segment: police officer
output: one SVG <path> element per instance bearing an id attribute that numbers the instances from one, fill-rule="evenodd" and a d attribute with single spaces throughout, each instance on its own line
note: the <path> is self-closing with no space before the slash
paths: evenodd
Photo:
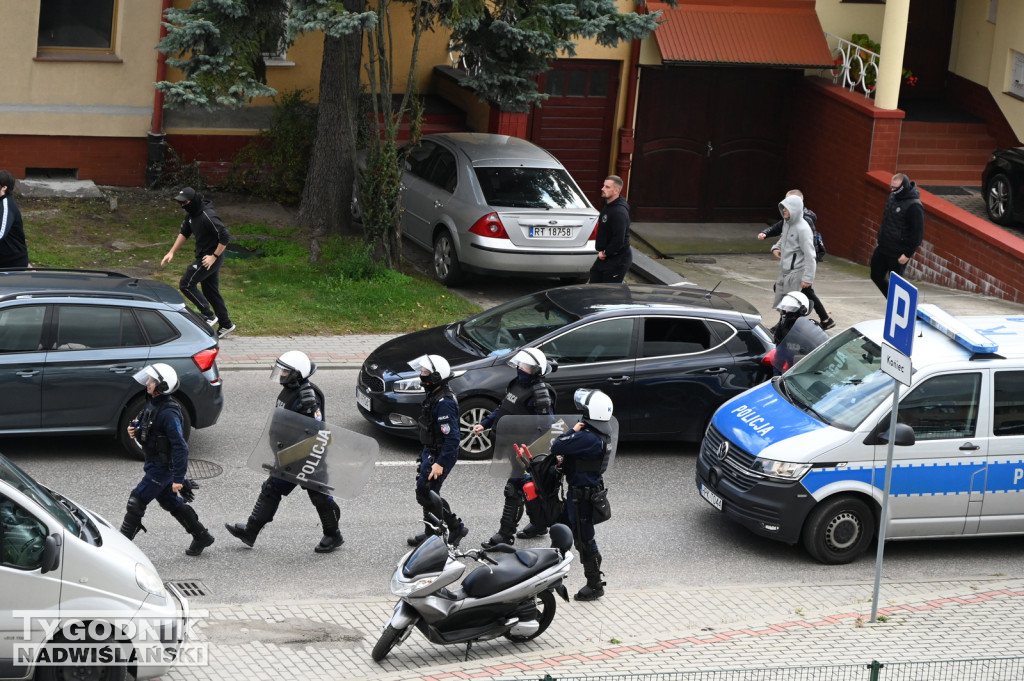
<path id="1" fill-rule="evenodd" d="M 561 457 L 563 473 L 568 484 L 568 493 L 564 512 L 560 521 L 572 528 L 576 547 L 579 551 L 587 582 L 574 597 L 578 601 L 595 600 L 603 596 L 605 583 L 601 578 L 603 574 L 600 570 L 602 559 L 595 537 L 591 496 L 604 487 L 602 474 L 607 467 L 610 456 L 609 444 L 611 419 L 613 408 L 611 399 L 601 391 L 581 388 L 574 395 L 574 402 L 584 417 L 567 433 L 558 438 L 551 447 L 551 454 Z"/>
<path id="2" fill-rule="evenodd" d="M 426 519 L 431 511 L 429 492 L 440 494 L 443 483 L 458 460 L 460 443 L 459 410 L 456 396 L 449 386 L 449 381 L 457 375 L 453 373 L 447 360 L 438 355 L 423 355 L 410 361 L 409 365 L 420 373 L 420 382 L 426 394 L 418 422 L 419 435 L 422 446 L 416 482 L 416 500 L 422 506 L 425 525 L 424 532 L 408 538 L 407 543 L 415 547 L 434 531 Z M 468 527 L 451 511 L 448 501 L 444 500 L 443 513 L 445 523 L 449 530 L 449 541 L 455 547 L 468 533 Z"/>
<path id="3" fill-rule="evenodd" d="M 214 543 L 214 538 L 199 520 L 196 511 L 177 494 L 184 488 L 189 454 L 188 445 L 184 438 L 180 406 L 170 395 L 179 387 L 179 380 L 173 368 L 166 364 L 159 363 L 143 367 L 133 378 L 146 387 L 148 397 L 146 406 L 138 420 L 133 422 L 127 429 L 129 436 L 137 440 L 142 447 L 145 459 L 143 479 L 130 494 L 120 532 L 129 539 L 134 539 L 140 529 L 145 530 L 141 522 L 148 505 L 154 499 L 180 523 L 194 539 L 184 553 L 191 556 L 199 556 L 206 547 Z"/>
<path id="4" fill-rule="evenodd" d="M 276 360 L 270 379 L 281 383 L 282 389 L 278 396 L 276 406 L 298 413 L 319 421 L 324 421 L 325 398 L 321 389 L 308 379 L 316 370 L 316 366 L 305 353 L 293 350 L 283 354 Z M 225 524 L 227 531 L 251 548 L 264 526 L 272 521 L 283 496 L 289 495 L 296 487 L 296 483 L 270 476 L 264 481 L 247 523 Z M 319 553 L 329 553 L 345 543 L 339 529 L 340 509 L 332 497 L 318 491 L 306 489 L 309 498 L 316 510 L 323 528 L 323 537 L 313 551 Z"/>
<path id="5" fill-rule="evenodd" d="M 473 427 L 473 432 L 478 433 L 490 428 L 504 415 L 552 414 L 555 400 L 551 390 L 542 378 L 557 367 L 548 362 L 543 352 L 536 348 L 524 348 L 515 353 L 507 363 L 517 370 L 517 376 L 508 383 L 506 395 L 497 408 Z M 508 478 L 504 490 L 504 504 L 498 530 L 490 539 L 481 543 L 485 549 L 500 543 L 514 544 L 517 525 L 523 514 L 526 500 L 523 486 L 528 477 Z M 548 527 L 531 521 L 518 536 L 525 538 L 541 536 L 547 533 Z"/>

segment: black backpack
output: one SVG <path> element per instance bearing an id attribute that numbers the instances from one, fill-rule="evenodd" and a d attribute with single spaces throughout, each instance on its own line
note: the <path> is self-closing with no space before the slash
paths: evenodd
<path id="1" fill-rule="evenodd" d="M 821 234 L 816 229 L 812 228 L 813 241 L 816 253 L 816 261 L 819 262 L 823 261 L 827 253 Z"/>

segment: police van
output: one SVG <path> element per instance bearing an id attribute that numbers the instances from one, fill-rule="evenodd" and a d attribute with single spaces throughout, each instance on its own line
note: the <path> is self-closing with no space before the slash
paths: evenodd
<path id="1" fill-rule="evenodd" d="M 827 564 L 849 563 L 870 546 L 878 528 L 883 497 L 891 413 L 895 380 L 882 370 L 883 319 L 860 323 L 834 336 L 779 376 L 730 400 L 717 410 L 705 434 L 696 468 L 697 491 L 711 506 L 757 534 L 792 544 L 800 542 L 815 559 Z M 913 344 L 911 385 L 900 388 L 886 538 L 894 540 L 1024 533 L 1024 317 L 953 317 L 934 306 L 920 305 Z"/>

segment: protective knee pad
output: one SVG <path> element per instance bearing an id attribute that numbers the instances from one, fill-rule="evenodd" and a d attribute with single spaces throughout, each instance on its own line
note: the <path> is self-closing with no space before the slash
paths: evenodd
<path id="1" fill-rule="evenodd" d="M 139 496 L 132 494 L 129 498 L 126 507 L 127 514 L 141 518 L 145 515 L 146 509 L 146 505 Z"/>
<path id="2" fill-rule="evenodd" d="M 131 540 L 136 536 L 139 531 L 145 529 L 142 524 L 142 519 L 146 510 L 146 506 L 137 495 L 131 494 L 126 506 L 126 512 L 120 530 L 121 534 Z"/>

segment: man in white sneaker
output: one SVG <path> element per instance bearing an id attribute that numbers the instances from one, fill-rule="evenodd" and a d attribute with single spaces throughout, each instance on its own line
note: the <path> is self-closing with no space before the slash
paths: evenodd
<path id="1" fill-rule="evenodd" d="M 235 330 L 235 325 L 231 322 L 227 308 L 219 290 L 219 271 L 224 259 L 223 255 L 230 240 L 230 236 L 225 226 L 213 208 L 211 201 L 205 200 L 194 188 L 186 187 L 174 198 L 187 213 L 174 244 L 161 261 L 161 266 L 168 265 L 178 250 L 190 236 L 195 236 L 195 259 L 187 268 L 179 283 L 179 288 L 185 297 L 196 305 L 200 314 L 212 329 L 219 323 L 217 331 L 218 338 L 223 338 Z"/>

